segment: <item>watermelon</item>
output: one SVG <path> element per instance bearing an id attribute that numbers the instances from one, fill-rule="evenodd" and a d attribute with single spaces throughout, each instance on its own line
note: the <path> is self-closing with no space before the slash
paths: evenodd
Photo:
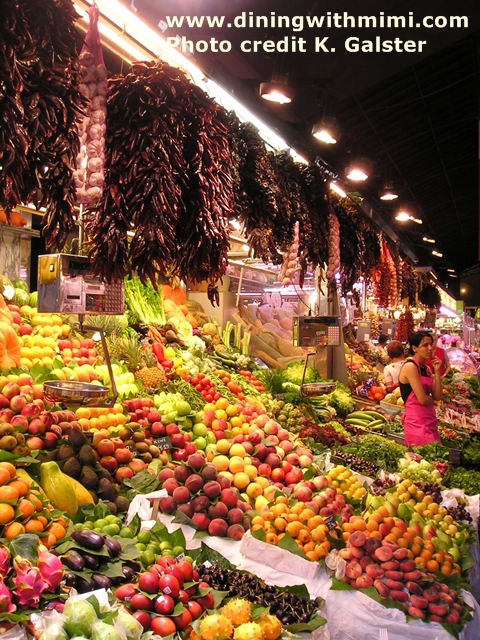
<path id="1" fill-rule="evenodd" d="M 15 279 L 13 280 L 12 281 L 12 285 L 13 285 L 15 289 L 23 289 L 27 294 L 30 293 L 28 284 L 24 281 L 20 279 Z"/>
<path id="2" fill-rule="evenodd" d="M 29 297 L 28 301 L 28 305 L 33 308 L 36 308 L 38 305 L 38 292 L 32 292 Z"/>
<path id="3" fill-rule="evenodd" d="M 27 304 L 28 301 L 30 296 L 28 292 L 27 292 L 22 288 L 15 288 L 14 292 L 13 303 L 20 307 Z"/>

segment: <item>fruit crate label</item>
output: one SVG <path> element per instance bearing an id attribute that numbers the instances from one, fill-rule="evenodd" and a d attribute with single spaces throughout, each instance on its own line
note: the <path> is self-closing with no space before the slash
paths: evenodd
<path id="1" fill-rule="evenodd" d="M 329 531 L 335 529 L 337 525 L 334 514 L 333 515 L 328 517 L 324 520 L 324 524 L 328 527 Z"/>
<path id="2" fill-rule="evenodd" d="M 131 444 L 125 446 L 125 449 L 129 450 L 134 458 L 139 456 L 139 454 L 137 450 L 135 445 Z"/>
<path id="3" fill-rule="evenodd" d="M 161 451 L 170 449 L 171 447 L 171 441 L 169 436 L 162 436 L 164 437 L 157 438 L 153 440 L 153 445 L 154 445 L 160 449 Z"/>
<path id="4" fill-rule="evenodd" d="M 281 393 L 283 394 L 274 394 L 274 399 L 282 401 L 284 400 L 285 394 Z"/>
<path id="5" fill-rule="evenodd" d="M 176 562 L 184 561 L 186 557 L 185 553 L 181 553 L 174 558 Z"/>

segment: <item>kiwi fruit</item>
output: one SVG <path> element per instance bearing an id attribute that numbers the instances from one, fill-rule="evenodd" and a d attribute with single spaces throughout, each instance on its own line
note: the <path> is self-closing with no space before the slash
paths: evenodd
<path id="1" fill-rule="evenodd" d="M 97 492 L 99 493 L 100 497 L 103 501 L 114 501 L 117 495 L 116 491 L 112 483 L 108 479 L 104 478 L 98 482 Z"/>
<path id="2" fill-rule="evenodd" d="M 93 450 L 91 446 L 85 443 L 81 448 L 77 456 L 80 463 L 85 466 L 95 467 L 97 461 Z"/>
<path id="3" fill-rule="evenodd" d="M 72 457 L 75 456 L 75 451 L 71 445 L 67 444 L 63 444 L 58 448 L 57 453 L 57 459 L 58 461 L 67 460 Z"/>
<path id="4" fill-rule="evenodd" d="M 81 473 L 79 478 L 79 482 L 88 490 L 93 490 L 98 486 L 99 482 L 98 478 L 95 472 L 88 466 L 84 465 L 81 469 Z"/>
<path id="5" fill-rule="evenodd" d="M 72 458 L 67 459 L 64 464 L 62 468 L 62 472 L 71 477 L 75 479 L 78 479 L 81 473 L 82 469 L 80 462 L 74 457 L 70 457 Z"/>
<path id="6" fill-rule="evenodd" d="M 68 436 L 69 444 L 78 452 L 87 442 L 87 438 L 83 431 L 72 430 Z"/>

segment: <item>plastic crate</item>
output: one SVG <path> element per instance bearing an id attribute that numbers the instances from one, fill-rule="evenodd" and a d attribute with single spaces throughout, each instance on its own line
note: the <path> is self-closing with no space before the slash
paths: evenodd
<path id="1" fill-rule="evenodd" d="M 459 449 L 449 449 L 449 460 L 452 465 L 460 465 L 461 461 L 461 450 Z"/>

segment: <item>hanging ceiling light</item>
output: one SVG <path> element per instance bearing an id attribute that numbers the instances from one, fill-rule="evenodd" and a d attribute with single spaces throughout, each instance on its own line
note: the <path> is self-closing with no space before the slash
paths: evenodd
<path id="1" fill-rule="evenodd" d="M 369 176 L 370 167 L 367 161 L 363 159 L 358 159 L 353 161 L 347 166 L 346 170 L 346 174 L 347 178 L 353 181 L 365 181 Z"/>
<path id="2" fill-rule="evenodd" d="M 394 200 L 398 198 L 398 194 L 393 188 L 393 183 L 390 168 L 385 166 L 384 171 L 383 189 L 379 193 L 379 197 L 381 200 L 388 201 Z"/>
<path id="3" fill-rule="evenodd" d="M 339 185 L 334 182 L 330 182 L 330 189 L 336 193 L 342 198 L 347 197 L 347 194 L 345 192 Z"/>
<path id="4" fill-rule="evenodd" d="M 327 144 L 336 144 L 341 137 L 341 133 L 336 123 L 336 113 L 338 101 L 334 96 L 326 96 L 324 106 L 323 115 L 321 120 L 313 125 L 312 131 L 312 135 L 318 139 L 318 140 Z"/>
<path id="5" fill-rule="evenodd" d="M 424 242 L 431 243 L 435 243 L 435 240 L 431 238 L 425 236 L 422 238 Z"/>
<path id="6" fill-rule="evenodd" d="M 430 253 L 433 253 L 431 254 L 437 257 L 443 257 L 443 254 L 439 252 L 438 252 L 435 250 L 434 250 Z"/>
<path id="7" fill-rule="evenodd" d="M 286 81 L 279 81 L 278 79 L 275 81 L 265 82 L 260 84 L 260 95 L 263 99 L 280 104 L 287 104 L 291 102 L 294 96 L 294 90 L 288 85 Z"/>
<path id="8" fill-rule="evenodd" d="M 407 212 L 403 211 L 399 211 L 395 217 L 396 220 L 402 222 L 410 221 L 410 220 L 418 224 L 423 224 L 422 220 L 411 215 Z"/>

